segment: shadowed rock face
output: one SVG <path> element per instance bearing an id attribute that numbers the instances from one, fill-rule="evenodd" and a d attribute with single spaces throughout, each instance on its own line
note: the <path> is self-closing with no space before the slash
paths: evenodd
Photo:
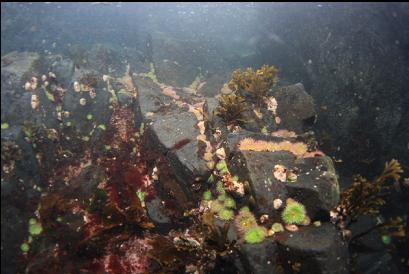
<path id="1" fill-rule="evenodd" d="M 278 128 L 283 129 L 291 130 L 297 133 L 302 133 L 310 129 L 314 123 L 316 114 L 314 101 L 312 96 L 305 91 L 304 86 L 300 83 L 296 83 L 298 84 L 282 87 L 273 93 L 273 95 L 276 99 L 278 103 L 277 114 L 282 120 Z"/>
<path id="2" fill-rule="evenodd" d="M 349 273 L 348 267 L 348 248 L 346 243 L 342 241 L 339 233 L 332 224 L 326 223 L 319 227 L 311 226 L 303 227 L 298 231 L 293 233 L 289 232 L 285 232 L 277 237 L 278 243 L 278 252 L 280 259 L 287 272 L 291 273 L 297 267 L 300 273 Z"/>

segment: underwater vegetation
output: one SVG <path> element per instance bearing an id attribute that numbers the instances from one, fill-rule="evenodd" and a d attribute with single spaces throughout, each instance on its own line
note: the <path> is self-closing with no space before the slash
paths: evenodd
<path id="1" fill-rule="evenodd" d="M 278 82 L 277 75 L 279 70 L 273 66 L 264 65 L 260 68 L 255 71 L 251 68 L 247 68 L 244 72 L 239 69 L 234 71 L 232 75 L 232 78 L 228 85 L 230 89 L 244 96 L 249 95 L 253 96 L 256 100 L 256 104 L 259 108 L 263 100 L 268 94 L 269 90 Z"/>
<path id="2" fill-rule="evenodd" d="M 248 106 L 246 102 L 244 97 L 236 93 L 232 93 L 227 95 L 222 95 L 219 99 L 219 106 L 216 113 L 219 116 L 223 118 L 227 125 L 236 125 L 247 122 L 243 116 L 243 112 L 247 110 Z"/>
<path id="3" fill-rule="evenodd" d="M 397 183 L 401 177 L 403 170 L 400 164 L 397 160 L 393 159 L 386 163 L 383 172 L 377 177 L 371 181 L 359 175 L 355 177 L 352 185 L 345 190 L 341 195 L 340 203 L 331 213 L 332 220 L 342 231 L 346 239 L 351 242 L 367 234 L 377 228 L 385 233 L 384 237 L 388 237 L 392 236 L 399 237 L 406 237 L 405 221 L 399 216 L 391 218 L 387 220 L 383 220 L 380 210 L 386 203 L 386 199 L 390 194 L 390 190 L 392 185 L 387 182 L 393 182 Z M 355 236 L 351 237 L 351 233 L 350 228 L 352 224 L 357 222 L 363 215 L 377 217 L 379 221 L 373 226 Z"/>
<path id="4" fill-rule="evenodd" d="M 263 116 L 259 113 L 260 108 L 263 104 L 267 104 L 268 109 L 271 110 L 271 105 L 270 101 L 267 97 L 270 90 L 277 82 L 277 76 L 278 70 L 273 66 L 264 65 L 255 71 L 251 68 L 247 68 L 244 72 L 239 69 L 234 71 L 231 79 L 227 86 L 231 93 L 226 95 L 221 95 L 219 98 L 219 106 L 217 109 L 216 114 L 224 119 L 225 123 L 230 126 L 233 125 L 241 125 L 249 121 L 242 115 L 247 111 L 250 110 L 253 102 L 255 103 L 259 118 Z M 274 113 L 277 106 L 275 104 Z M 275 98 L 274 101 L 276 103 Z"/>

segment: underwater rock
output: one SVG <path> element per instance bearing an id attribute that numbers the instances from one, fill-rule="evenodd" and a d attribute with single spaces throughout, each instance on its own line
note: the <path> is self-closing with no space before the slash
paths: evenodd
<path id="1" fill-rule="evenodd" d="M 199 44 L 193 41 L 187 40 L 182 41 L 175 38 L 158 36 L 154 35 L 152 41 L 153 52 L 151 61 L 154 63 L 157 76 L 160 81 L 166 84 L 178 87 L 187 87 L 194 81 L 199 72 L 198 66 L 199 64 L 196 49 L 199 49 Z"/>
<path id="2" fill-rule="evenodd" d="M 28 81 L 35 76 L 39 77 L 37 70 L 40 62 L 40 58 L 39 54 L 30 52 L 16 52 L 15 51 L 1 57 L 1 117 L 2 121 L 13 121 L 13 124 L 21 124 L 22 122 L 31 118 L 31 109 L 30 105 L 31 99 L 31 94 L 24 90 L 24 83 Z"/>
<path id="3" fill-rule="evenodd" d="M 142 123 L 145 118 L 149 120 L 154 119 L 156 113 L 172 102 L 172 98 L 169 97 L 163 94 L 160 87 L 151 80 L 139 77 L 134 78 L 135 86 L 137 86 L 138 92 L 138 103 L 141 115 L 138 115 L 137 118 L 138 123 Z M 153 113 L 153 116 L 148 117 L 147 113 Z"/>
<path id="4" fill-rule="evenodd" d="M 209 172 L 205 162 L 198 154 L 198 142 L 197 137 L 200 133 L 196 126 L 197 120 L 194 114 L 190 112 L 177 110 L 174 110 L 166 114 L 159 114 L 151 124 L 148 124 L 146 132 L 148 144 L 146 145 L 162 152 L 168 160 L 179 182 L 183 183 L 184 191 L 190 193 L 190 185 L 199 178 L 206 178 Z"/>
<path id="5" fill-rule="evenodd" d="M 66 58 L 62 58 L 64 57 L 60 55 L 51 55 L 46 57 L 46 61 L 48 65 L 48 71 L 52 71 L 55 75 L 58 82 L 62 84 L 66 89 L 69 85 L 74 71 L 74 62 L 70 59 Z"/>
<path id="6" fill-rule="evenodd" d="M 157 198 L 156 198 L 151 201 L 146 202 L 146 206 L 149 216 L 152 220 L 154 222 L 160 224 L 169 224 L 171 223 L 171 219 L 165 214 L 163 206 L 161 203 L 161 199 Z"/>
<path id="7" fill-rule="evenodd" d="M 287 197 L 293 198 L 305 205 L 308 214 L 312 219 L 319 218 L 327 218 L 329 211 L 338 203 L 339 197 L 339 187 L 337 179 L 334 173 L 331 158 L 325 157 L 301 158 L 297 159 L 294 154 L 287 151 L 265 152 L 267 151 L 233 151 L 231 163 L 233 173 L 235 173 L 243 180 L 247 180 L 250 184 L 257 207 L 260 214 L 271 214 L 274 210 L 274 199 L 280 199 L 284 201 Z M 298 179 L 294 181 L 287 180 L 283 182 L 277 179 L 274 175 L 274 166 L 281 165 L 288 171 L 296 173 Z"/>
<path id="8" fill-rule="evenodd" d="M 277 114 L 281 121 L 278 128 L 294 131 L 297 133 L 301 133 L 306 131 L 311 128 L 311 127 L 315 121 L 315 115 L 316 115 L 314 102 L 313 97 L 306 92 L 303 85 L 300 83 L 298 83 L 293 85 L 281 87 L 276 90 L 273 94 L 276 99 L 278 103 Z"/>
<path id="9" fill-rule="evenodd" d="M 273 240 L 269 238 L 258 244 L 244 244 L 240 246 L 239 253 L 242 260 L 242 264 L 246 271 L 246 273 L 263 274 L 263 273 L 268 274 L 280 273 L 277 268 L 277 244 Z"/>
<path id="10" fill-rule="evenodd" d="M 311 226 L 302 227 L 296 232 L 285 232 L 279 237 L 277 237 L 278 243 L 278 251 L 280 259 L 284 267 L 286 273 L 292 273 L 296 272 L 303 273 L 314 273 L 318 274 L 325 273 L 349 273 L 348 268 L 348 247 L 346 242 L 342 241 L 339 233 L 332 224 L 326 223 L 319 227 Z"/>

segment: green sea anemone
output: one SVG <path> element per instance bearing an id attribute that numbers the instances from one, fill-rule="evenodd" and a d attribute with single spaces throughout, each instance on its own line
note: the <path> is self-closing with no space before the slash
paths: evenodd
<path id="1" fill-rule="evenodd" d="M 43 229 L 40 223 L 33 223 L 35 224 L 30 224 L 29 227 L 29 231 L 30 235 L 37 235 L 41 234 Z"/>
<path id="2" fill-rule="evenodd" d="M 228 196 L 227 195 L 224 201 L 224 203 L 225 207 L 230 208 L 234 208 L 232 209 L 236 208 L 236 203 L 234 199 Z"/>
<path id="3" fill-rule="evenodd" d="M 227 195 L 226 194 L 222 194 L 218 196 L 217 199 L 218 201 L 223 202 L 226 200 Z"/>
<path id="4" fill-rule="evenodd" d="M 212 194 L 210 190 L 206 191 L 203 193 L 203 200 L 208 201 L 210 201 L 212 198 Z"/>
<path id="5" fill-rule="evenodd" d="M 31 246 L 27 243 L 22 243 L 24 244 L 21 244 L 20 248 L 23 253 L 27 253 L 29 251 L 30 247 Z"/>
<path id="6" fill-rule="evenodd" d="M 227 167 L 227 165 L 225 161 L 226 160 L 221 160 L 216 164 L 216 168 L 221 174 L 228 173 L 229 171 Z"/>
<path id="7" fill-rule="evenodd" d="M 246 243 L 253 244 L 261 243 L 264 239 L 266 235 L 266 230 L 265 228 L 260 226 L 256 226 L 256 227 L 251 228 L 246 232 L 244 236 L 244 241 L 245 239 Z"/>
<path id="8" fill-rule="evenodd" d="M 282 232 L 284 231 L 284 228 L 282 224 L 280 223 L 274 223 L 271 228 L 275 233 Z"/>
<path id="9" fill-rule="evenodd" d="M 237 229 L 242 235 L 246 233 L 249 229 L 257 226 L 257 222 L 255 217 L 250 211 L 248 207 L 243 207 L 239 212 L 235 219 L 235 224 Z"/>
<path id="10" fill-rule="evenodd" d="M 217 201 L 217 200 L 213 201 L 212 202 L 210 208 L 212 213 L 219 213 L 223 208 L 224 210 L 224 207 L 222 203 Z"/>
<path id="11" fill-rule="evenodd" d="M 218 214 L 218 216 L 221 220 L 228 221 L 233 219 L 234 217 L 234 213 L 231 209 L 223 208 Z"/>
<path id="12" fill-rule="evenodd" d="M 218 181 L 216 187 L 216 191 L 221 195 L 225 194 L 224 183 L 222 181 Z"/>
<path id="13" fill-rule="evenodd" d="M 282 213 L 282 217 L 283 221 L 287 224 L 302 224 L 306 216 L 306 211 L 304 205 L 293 200 L 289 201 L 287 201 L 287 205 Z"/>

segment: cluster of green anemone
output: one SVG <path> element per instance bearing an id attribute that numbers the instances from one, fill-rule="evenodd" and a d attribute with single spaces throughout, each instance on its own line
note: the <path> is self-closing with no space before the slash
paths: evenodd
<path id="1" fill-rule="evenodd" d="M 246 243 L 255 244 L 259 243 L 263 241 L 267 234 L 267 230 L 263 227 L 258 225 L 255 217 L 248 207 L 243 207 L 239 212 L 235 219 L 236 228 L 243 237 Z"/>
<path id="2" fill-rule="evenodd" d="M 218 218 L 224 221 L 229 221 L 234 219 L 234 210 L 236 207 L 236 203 L 234 199 L 229 195 L 225 191 L 223 184 L 223 182 L 219 181 L 216 186 L 216 191 L 218 195 L 217 198 L 213 199 L 213 196 L 210 190 L 203 192 L 203 201 L 210 205 L 210 209 L 212 213 L 216 214 Z"/>

